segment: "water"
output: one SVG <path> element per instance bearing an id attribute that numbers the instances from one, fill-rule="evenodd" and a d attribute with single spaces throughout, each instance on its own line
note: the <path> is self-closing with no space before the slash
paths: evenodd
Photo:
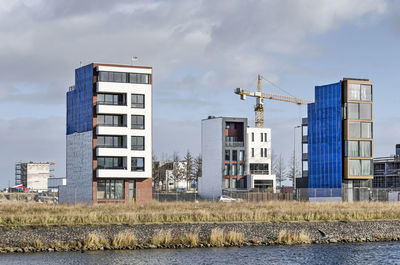
<path id="1" fill-rule="evenodd" d="M 0 264 L 16 264 L 20 265 L 27 264 L 141 264 L 246 264 L 351 264 L 400 264 L 400 242 L 385 242 L 380 243 L 341 244 L 321 245 L 289 246 L 274 246 L 231 248 L 218 248 L 200 249 L 160 250 L 106 251 L 87 252 L 83 253 L 77 252 L 49 253 L 15 254 L 4 254 L 0 255 Z"/>

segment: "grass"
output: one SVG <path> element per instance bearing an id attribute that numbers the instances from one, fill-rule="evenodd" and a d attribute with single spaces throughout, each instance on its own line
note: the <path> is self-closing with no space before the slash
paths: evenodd
<path id="1" fill-rule="evenodd" d="M 211 231 L 210 238 L 209 240 L 210 244 L 217 246 L 222 246 L 225 244 L 232 244 L 237 245 L 242 243 L 245 242 L 245 238 L 243 234 L 235 231 L 229 231 L 227 234 L 224 229 L 216 228 Z"/>
<path id="2" fill-rule="evenodd" d="M 167 245 L 171 244 L 172 240 L 171 232 L 170 230 L 166 231 L 161 229 L 153 236 L 151 243 L 154 245 Z"/>
<path id="3" fill-rule="evenodd" d="M 12 227 L 25 226 L 58 226 L 95 225 L 124 224 L 153 223 L 184 223 L 207 222 L 279 222 L 302 221 L 345 221 L 368 220 L 400 220 L 400 204 L 388 202 L 316 203 L 289 201 L 270 201 L 257 203 L 224 203 L 208 202 L 192 203 L 188 202 L 166 203 L 153 202 L 148 204 L 136 205 L 115 204 L 83 205 L 49 205 L 33 203 L 0 203 L 0 226 Z"/>
<path id="4" fill-rule="evenodd" d="M 278 236 L 277 242 L 283 244 L 289 244 L 287 245 L 293 244 L 306 243 L 310 243 L 311 241 L 308 234 L 307 234 L 303 231 L 298 232 L 294 232 L 285 230 L 281 230 Z"/>
<path id="5" fill-rule="evenodd" d="M 130 247 L 135 247 L 137 244 L 135 236 L 132 232 L 128 231 L 124 232 L 121 232 L 116 235 L 112 241 L 112 244 L 111 244 L 114 248 L 118 248 L 122 249 Z"/>

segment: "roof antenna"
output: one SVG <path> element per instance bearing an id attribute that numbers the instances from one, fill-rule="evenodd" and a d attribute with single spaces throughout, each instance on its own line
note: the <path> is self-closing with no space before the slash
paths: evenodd
<path id="1" fill-rule="evenodd" d="M 138 61 L 138 57 L 136 56 L 132 56 L 131 59 L 131 64 L 134 65 L 134 62 Z"/>

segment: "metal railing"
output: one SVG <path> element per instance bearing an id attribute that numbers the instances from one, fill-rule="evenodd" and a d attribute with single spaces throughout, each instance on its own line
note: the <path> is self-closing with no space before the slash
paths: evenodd
<path id="1" fill-rule="evenodd" d="M 242 147 L 244 146 L 244 142 L 227 142 L 226 140 L 225 145 L 227 147 Z"/>

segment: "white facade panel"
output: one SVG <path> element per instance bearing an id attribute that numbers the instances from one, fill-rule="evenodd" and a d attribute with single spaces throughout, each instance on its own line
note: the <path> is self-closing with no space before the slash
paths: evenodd
<path id="1" fill-rule="evenodd" d="M 89 132 L 77 133 L 66 136 L 66 172 L 67 186 L 59 186 L 59 203 L 92 203 L 92 169 L 93 165 L 92 148 L 92 131 L 87 131 Z"/>
<path id="2" fill-rule="evenodd" d="M 128 112 L 128 106 L 109 105 L 97 105 L 96 108 L 96 113 L 99 114 L 124 114 Z"/>
<path id="3" fill-rule="evenodd" d="M 103 126 L 96 126 L 96 134 L 99 135 L 127 135 L 130 131 L 131 130 L 127 127 L 121 127 Z"/>
<path id="4" fill-rule="evenodd" d="M 117 72 L 136 73 L 152 74 L 152 69 L 146 68 L 126 67 L 108 66 L 104 66 L 100 65 L 96 67 L 96 70 L 101 71 Z"/>
<path id="5" fill-rule="evenodd" d="M 96 172 L 97 177 L 100 178 L 149 178 L 148 173 L 144 172 L 133 172 L 128 169 L 97 169 Z"/>
<path id="6" fill-rule="evenodd" d="M 131 151 L 126 148 L 103 148 L 97 147 L 96 150 L 96 156 L 102 156 L 121 157 L 128 157 L 131 153 Z"/>
<path id="7" fill-rule="evenodd" d="M 47 191 L 48 187 L 48 179 L 50 176 L 50 164 L 48 163 L 27 163 L 26 187 L 30 190 L 37 191 Z"/>
<path id="8" fill-rule="evenodd" d="M 211 199 L 216 199 L 222 195 L 222 189 L 223 161 L 223 156 L 222 152 L 223 148 L 223 138 L 222 134 L 223 130 L 223 118 L 213 118 L 213 119 L 202 120 L 201 148 L 202 158 L 202 176 L 199 180 L 198 187 L 199 194 L 202 198 Z"/>

